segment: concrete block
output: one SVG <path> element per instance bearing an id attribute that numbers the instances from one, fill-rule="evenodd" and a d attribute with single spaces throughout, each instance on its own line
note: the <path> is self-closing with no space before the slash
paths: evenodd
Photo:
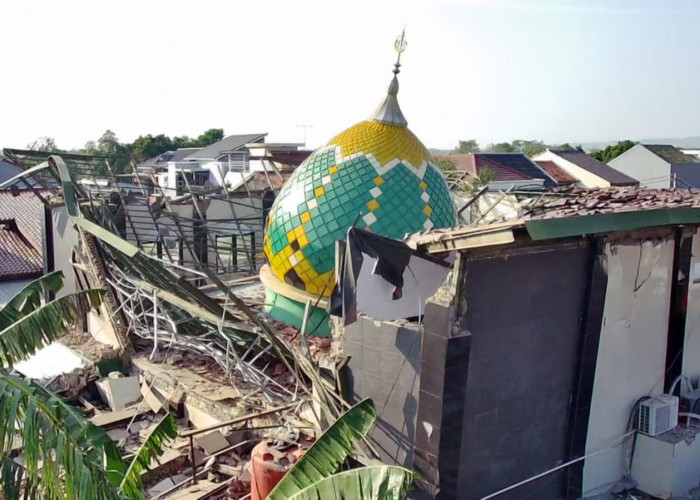
<path id="1" fill-rule="evenodd" d="M 185 415 L 194 428 L 202 428 L 207 427 L 221 423 L 221 421 L 216 418 L 193 405 L 186 402 L 185 405 Z"/>
<path id="2" fill-rule="evenodd" d="M 142 397 L 141 395 L 138 376 L 115 378 L 108 377 L 97 381 L 96 385 L 101 396 L 105 403 L 107 403 L 112 410 L 122 410 L 140 401 Z"/>
<path id="3" fill-rule="evenodd" d="M 195 438 L 195 443 L 205 450 L 207 455 L 211 455 L 230 446 L 229 442 L 223 434 L 220 431 L 216 430 L 210 433 Z"/>

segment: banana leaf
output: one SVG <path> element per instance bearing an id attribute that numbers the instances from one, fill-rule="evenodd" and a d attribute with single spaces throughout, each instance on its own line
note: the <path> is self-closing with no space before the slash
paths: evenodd
<path id="1" fill-rule="evenodd" d="M 144 498 L 140 490 L 141 484 L 141 473 L 148 468 L 153 458 L 162 455 L 163 451 L 163 445 L 172 439 L 176 438 L 178 434 L 176 421 L 172 414 L 168 414 L 153 429 L 137 452 L 129 467 L 125 472 L 119 486 L 120 491 L 129 498 Z"/>
<path id="2" fill-rule="evenodd" d="M 405 498 L 413 480 L 413 474 L 410 470 L 396 466 L 383 465 L 362 467 L 332 475 L 313 484 L 290 497 L 289 500 L 349 500 L 362 499 L 385 500 L 397 500 Z"/>
<path id="3" fill-rule="evenodd" d="M 90 306 L 95 307 L 99 306 L 103 291 L 91 289 L 67 295 L 56 299 L 44 305 L 32 304 L 33 307 L 27 307 L 28 302 L 32 301 L 29 294 L 25 296 L 25 302 L 21 305 L 12 301 L 0 312 L 0 323 L 11 316 L 14 321 L 0 330 L 0 366 L 9 366 L 19 361 L 26 359 L 38 350 L 65 334 L 68 329 L 74 325 L 80 313 L 87 310 Z M 7 307 L 13 307 L 10 312 Z"/>
<path id="4" fill-rule="evenodd" d="M 269 500 L 284 500 L 292 496 L 335 473 L 346 459 L 354 450 L 355 446 L 371 429 L 376 419 L 376 410 L 372 399 L 365 399 L 340 416 L 319 438 L 287 473 L 268 496 Z"/>
<path id="5" fill-rule="evenodd" d="M 58 396 L 35 384 L 15 376 L 0 372 L 0 475 L 2 495 L 7 500 L 22 498 L 40 498 L 48 500 L 71 498 L 93 498 L 97 500 L 110 500 L 121 497 L 118 490 L 110 481 L 103 465 L 105 447 L 114 446 L 104 431 L 86 422 L 81 414 Z M 14 450 L 21 448 L 22 452 L 19 463 L 11 458 Z"/>

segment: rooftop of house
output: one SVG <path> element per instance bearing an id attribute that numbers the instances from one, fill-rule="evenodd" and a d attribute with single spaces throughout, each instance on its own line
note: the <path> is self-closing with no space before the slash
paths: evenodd
<path id="1" fill-rule="evenodd" d="M 44 218 L 44 206 L 41 200 L 30 190 L 21 190 L 13 192 L 9 191 L 0 191 L 0 220 L 14 220 L 22 234 L 41 255 L 42 253 L 42 230 Z"/>
<path id="2" fill-rule="evenodd" d="M 14 219 L 0 219 L 0 281 L 6 281 L 35 278 L 40 277 L 43 273 L 43 261 L 41 255 L 37 250 L 22 233 L 19 229 Z"/>
<path id="3" fill-rule="evenodd" d="M 670 145 L 656 145 L 644 144 L 643 146 L 656 155 L 669 163 L 697 163 L 698 161 L 693 156 L 683 153 L 680 149 Z"/>
<path id="4" fill-rule="evenodd" d="M 557 182 L 549 175 L 523 153 L 494 153 L 485 152 L 481 153 L 473 153 L 478 165 L 480 161 L 484 159 L 488 160 L 491 165 L 497 164 L 501 166 L 515 171 L 529 179 L 544 179 L 544 183 L 545 187 L 550 188 L 557 186 Z"/>
<path id="5" fill-rule="evenodd" d="M 550 196 L 546 196 L 534 203 L 526 204 L 523 208 L 523 215 L 532 218 L 555 218 L 628 212 L 637 212 L 663 209 L 700 208 L 700 189 L 673 189 L 669 188 L 655 189 L 650 189 L 630 187 L 616 187 L 604 189 L 591 189 L 571 188 L 567 187 L 556 190 Z"/>
<path id="6" fill-rule="evenodd" d="M 607 181 L 614 186 L 631 186 L 640 184 L 637 180 L 619 171 L 580 151 L 574 150 L 550 150 L 550 152 Z"/>
<path id="7" fill-rule="evenodd" d="M 138 168 L 151 168 L 155 167 L 166 166 L 168 162 L 173 161 L 177 162 L 182 160 L 186 157 L 200 150 L 201 148 L 196 147 L 192 148 L 180 148 L 176 150 L 165 152 L 157 156 L 144 161 L 138 164 Z"/>
<path id="8" fill-rule="evenodd" d="M 487 169 L 493 172 L 496 181 L 510 181 L 531 180 L 537 178 L 530 176 L 519 170 L 506 166 L 499 162 L 485 157 L 474 156 L 475 169 L 478 175 Z"/>
<path id="9" fill-rule="evenodd" d="M 533 240 L 569 237 L 675 225 L 700 223 L 700 189 L 644 189 L 632 186 L 597 189 L 587 189 L 568 186 L 558 188 L 540 195 L 522 200 L 517 214 L 514 218 L 499 222 L 463 226 L 445 229 L 434 229 L 430 232 L 411 235 L 408 240 L 409 246 L 433 253 L 438 253 L 455 248 L 455 244 L 464 249 L 470 248 L 469 240 L 473 239 L 475 247 L 485 246 L 485 240 L 491 244 L 501 244 L 514 242 L 514 228 L 524 228 Z"/>
<path id="10" fill-rule="evenodd" d="M 23 172 L 23 169 L 17 166 L 12 164 L 5 161 L 0 160 L 0 183 L 6 182 L 8 180 Z M 22 187 L 26 185 L 22 182 L 18 180 L 18 186 Z M 31 183 L 35 182 L 31 179 L 27 179 Z"/>
<path id="11" fill-rule="evenodd" d="M 562 169 L 552 161 L 536 160 L 534 162 L 556 181 L 561 186 L 574 184 L 578 182 L 578 180 Z"/>
<path id="12" fill-rule="evenodd" d="M 254 134 L 247 134 L 231 135 L 226 137 L 221 140 L 192 153 L 184 157 L 183 160 L 215 160 L 224 154 L 235 151 L 244 147 L 250 143 L 254 143 L 263 142 L 267 133 L 258 133 Z"/>
<path id="13" fill-rule="evenodd" d="M 458 172 L 465 172 L 469 178 L 475 179 L 485 170 L 491 171 L 494 175 L 494 181 L 524 181 L 536 179 L 545 179 L 545 186 L 548 180 L 551 186 L 553 182 L 538 165 L 534 165 L 526 156 L 519 153 L 511 154 L 489 153 L 471 153 L 467 154 L 452 154 L 445 156 L 438 156 L 438 159 L 445 159 L 451 162 Z"/>

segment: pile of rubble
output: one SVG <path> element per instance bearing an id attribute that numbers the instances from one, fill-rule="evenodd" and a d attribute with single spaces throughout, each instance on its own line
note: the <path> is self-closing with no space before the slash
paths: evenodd
<path id="1" fill-rule="evenodd" d="M 534 219 L 547 219 L 577 216 L 670 208 L 700 208 L 700 190 L 692 189 L 643 189 L 631 187 L 615 187 L 603 189 L 584 189 L 572 187 L 558 189 L 534 199 L 529 200 L 523 204 L 523 214 Z"/>
<path id="2" fill-rule="evenodd" d="M 164 447 L 163 452 L 141 476 L 146 497 L 150 499 L 167 499 L 243 498 L 251 495 L 254 459 L 267 470 L 276 470 L 281 477 L 294 462 L 315 438 L 318 427 L 310 407 L 303 399 L 281 405 L 279 401 L 270 401 L 242 381 L 239 386 L 231 385 L 225 371 L 207 357 L 190 353 L 174 351 L 167 356 L 160 354 L 149 361 L 145 352 L 136 350 L 127 369 L 106 372 L 121 365 L 122 359 L 110 359 L 110 348 L 104 348 L 105 357 L 101 360 L 92 342 L 86 350 L 94 362 L 81 354 L 79 345 L 70 349 L 62 344 L 56 343 L 45 348 L 49 354 L 59 351 L 80 361 L 82 366 L 64 373 L 55 373 L 47 379 L 33 379 L 53 389 L 82 409 L 91 423 L 105 430 L 127 461 L 132 458 L 165 415 L 171 413 L 177 418 L 178 437 Z M 292 389 L 295 380 L 281 363 L 273 369 L 278 382 Z M 33 367 L 32 358 L 23 368 L 28 374 Z M 81 334 L 71 334 L 67 339 L 72 344 Z M 59 372 L 61 367 L 44 367 L 44 371 Z M 43 360 L 41 350 L 35 359 Z"/>

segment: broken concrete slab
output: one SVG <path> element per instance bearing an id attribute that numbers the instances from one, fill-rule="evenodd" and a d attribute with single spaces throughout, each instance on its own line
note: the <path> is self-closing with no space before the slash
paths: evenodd
<path id="1" fill-rule="evenodd" d="M 228 482 L 216 483 L 206 480 L 200 480 L 196 485 L 192 485 L 169 496 L 169 500 L 198 500 L 214 494 L 220 491 L 224 491 L 228 486 Z"/>
<path id="2" fill-rule="evenodd" d="M 151 409 L 156 414 L 160 412 L 164 405 L 165 401 L 158 396 L 156 392 L 151 389 L 148 384 L 144 381 L 141 385 L 140 391 L 143 398 L 146 403 Z"/>
<path id="3" fill-rule="evenodd" d="M 112 410 L 122 410 L 138 402 L 142 399 L 138 377 L 134 376 L 130 377 L 113 377 L 110 373 L 110 376 L 97 381 L 96 385 L 101 396 Z"/>
<path id="4" fill-rule="evenodd" d="M 195 438 L 195 443 L 199 446 L 204 449 L 207 455 L 211 455 L 230 446 L 229 442 L 223 434 L 219 430 L 214 431 Z"/>
<path id="5" fill-rule="evenodd" d="M 188 402 L 185 405 L 185 416 L 195 428 L 203 428 L 219 424 L 223 421 L 216 418 L 209 413 Z"/>
<path id="6" fill-rule="evenodd" d="M 180 484 L 191 477 L 183 474 L 177 474 L 177 475 L 164 479 L 147 489 L 147 494 L 148 498 L 152 498 L 160 495 Z"/>
<path id="7" fill-rule="evenodd" d="M 90 422 L 99 427 L 106 427 L 132 419 L 133 417 L 147 412 L 149 410 L 145 409 L 129 408 L 129 409 L 117 411 L 101 413 L 90 418 Z"/>
<path id="8" fill-rule="evenodd" d="M 107 434 L 113 442 L 117 442 L 128 439 L 130 435 L 125 429 L 117 428 L 118 429 L 107 430 Z"/>

